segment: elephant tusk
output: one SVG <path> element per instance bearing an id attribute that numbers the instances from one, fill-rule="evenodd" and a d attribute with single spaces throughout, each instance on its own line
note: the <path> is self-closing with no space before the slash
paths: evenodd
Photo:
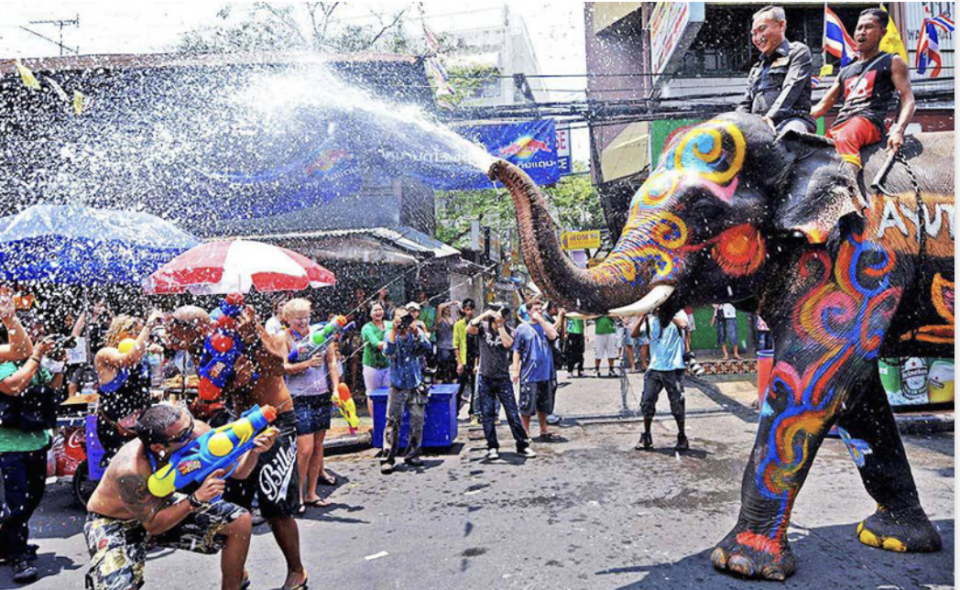
<path id="1" fill-rule="evenodd" d="M 665 302 L 675 290 L 675 287 L 667 285 L 658 285 L 652 289 L 648 294 L 638 301 L 630 305 L 610 310 L 609 315 L 625 317 L 634 316 L 640 316 L 652 312 Z"/>

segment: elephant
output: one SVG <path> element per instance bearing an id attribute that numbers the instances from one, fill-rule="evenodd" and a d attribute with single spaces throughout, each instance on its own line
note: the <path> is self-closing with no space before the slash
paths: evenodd
<path id="1" fill-rule="evenodd" d="M 873 195 L 864 209 L 856 180 L 844 170 L 830 140 L 794 132 L 778 137 L 759 117 L 731 112 L 694 127 L 676 137 L 632 199 L 625 226 L 613 250 L 601 264 L 587 270 L 576 267 L 562 251 L 542 193 L 522 170 L 502 160 L 491 164 L 488 175 L 504 185 L 514 200 L 523 256 L 533 282 L 559 306 L 586 314 L 638 315 L 652 313 L 665 323 L 683 307 L 729 301 L 743 311 L 759 313 L 770 327 L 776 342 L 771 384 L 760 408 L 757 437 L 743 476 L 740 513 L 734 528 L 710 553 L 715 569 L 743 577 L 783 581 L 795 572 L 797 563 L 786 536 L 794 503 L 824 437 L 837 425 L 854 458 L 867 491 L 877 503 L 876 511 L 856 526 L 861 543 L 892 551 L 938 551 L 942 539 L 925 514 L 878 371 L 879 357 L 953 356 L 954 309 L 953 133 L 920 134 L 908 139 L 901 151 L 910 168 L 896 161 L 885 180 L 889 196 Z M 872 178 L 885 158 L 882 145 L 864 150 L 864 178 Z"/>

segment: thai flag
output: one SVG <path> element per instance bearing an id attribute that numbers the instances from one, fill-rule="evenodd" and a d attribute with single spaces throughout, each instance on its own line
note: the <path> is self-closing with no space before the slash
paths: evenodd
<path id="1" fill-rule="evenodd" d="M 834 12 L 825 6 L 824 51 L 840 59 L 840 67 L 846 66 L 857 58 L 859 54 L 855 49 L 856 45 L 845 29 L 842 22 Z"/>
<path id="2" fill-rule="evenodd" d="M 931 79 L 939 76 L 942 66 L 942 59 L 939 48 L 937 28 L 932 19 L 924 19 L 917 45 L 915 65 L 918 74 L 924 74 L 929 64 L 933 64 L 933 69 L 930 74 Z"/>
<path id="3" fill-rule="evenodd" d="M 949 32 L 953 32 L 955 29 L 954 21 L 945 15 L 941 14 L 941 15 L 930 20 L 935 25 L 941 27 L 944 31 Z"/>
<path id="4" fill-rule="evenodd" d="M 821 81 L 819 77 L 815 76 L 811 76 L 811 85 L 812 89 L 817 89 L 821 85 Z"/>

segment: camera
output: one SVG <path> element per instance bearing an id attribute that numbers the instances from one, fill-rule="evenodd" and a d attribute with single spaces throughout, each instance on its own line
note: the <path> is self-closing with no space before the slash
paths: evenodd
<path id="1" fill-rule="evenodd" d="M 688 372 L 698 377 L 703 375 L 705 371 L 704 367 L 698 362 L 695 355 L 691 352 L 684 353 L 684 359 Z"/>
<path id="2" fill-rule="evenodd" d="M 398 321 L 398 329 L 403 330 L 407 329 L 413 324 L 414 320 L 413 315 L 408 313 L 400 318 Z"/>
<path id="3" fill-rule="evenodd" d="M 76 337 L 72 336 L 56 336 L 53 345 L 49 352 L 52 354 L 56 354 L 61 352 L 66 349 L 70 349 L 75 348 L 77 344 Z"/>

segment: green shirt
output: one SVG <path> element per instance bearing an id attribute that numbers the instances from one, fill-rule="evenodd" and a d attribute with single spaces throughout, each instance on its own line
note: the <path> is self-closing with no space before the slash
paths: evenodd
<path id="1" fill-rule="evenodd" d="M 598 335 L 614 334 L 616 331 L 615 321 L 610 316 L 603 316 L 595 320 L 595 333 Z"/>
<path id="2" fill-rule="evenodd" d="M 371 321 L 364 326 L 361 331 L 362 340 L 364 345 L 362 363 L 365 366 L 381 369 L 389 368 L 390 364 L 389 360 L 378 347 L 383 340 L 385 331 L 391 329 L 392 323 L 388 321 L 384 323 L 385 329 L 381 330 Z"/>
<path id="3" fill-rule="evenodd" d="M 437 312 L 436 308 L 430 305 L 425 304 L 421 306 L 419 319 L 424 323 L 428 331 L 432 332 L 436 321 Z"/>
<path id="4" fill-rule="evenodd" d="M 0 453 L 40 451 L 48 447 L 50 440 L 50 435 L 49 431 L 31 432 L 24 432 L 12 428 L 0 427 Z M 46 369 L 39 368 L 33 377 L 32 384 L 39 385 L 49 383 L 53 377 Z M 18 363 L 7 362 L 0 365 L 0 381 L 14 374 L 19 368 Z"/>
<path id="5" fill-rule="evenodd" d="M 567 319 L 567 323 L 566 330 L 568 334 L 584 334 L 584 320 L 580 319 Z"/>

